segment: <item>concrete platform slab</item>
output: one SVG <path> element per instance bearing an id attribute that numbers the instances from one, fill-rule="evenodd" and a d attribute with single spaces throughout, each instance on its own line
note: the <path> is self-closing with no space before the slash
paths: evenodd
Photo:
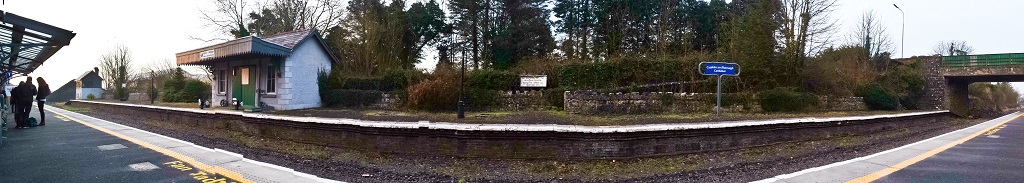
<path id="1" fill-rule="evenodd" d="M 96 132 L 103 131 L 107 133 L 116 133 L 116 137 L 108 136 L 102 139 L 107 139 L 124 141 L 139 142 L 140 145 L 172 157 L 154 161 L 146 161 L 136 160 L 131 166 L 127 163 L 122 165 L 121 171 L 130 171 L 134 168 L 138 168 L 157 170 L 172 170 L 198 168 L 205 170 L 215 170 L 227 172 L 224 176 L 237 175 L 247 181 L 258 182 L 339 182 L 321 178 L 274 165 L 246 159 L 241 155 L 226 151 L 198 146 L 192 143 L 141 130 L 57 108 L 50 107 L 49 111 L 60 115 L 47 115 L 51 116 L 58 116 L 71 120 L 63 123 L 72 123 L 85 124 L 85 126 L 78 125 L 75 129 L 86 130 Z M 104 141 L 88 147 L 93 151 L 99 151 L 96 146 L 113 144 Z M 95 139 L 91 136 L 68 137 L 74 139 Z M 155 182 L 184 182 L 181 180 L 152 181 Z M 193 161 L 200 164 L 189 163 L 186 164 L 173 159 L 184 161 Z M 129 149 L 140 147 L 123 143 Z M 31 161 L 6 161 L 11 162 L 34 163 Z M 28 152 L 40 152 L 38 151 L 24 151 Z M 76 136 L 74 133 L 69 136 Z"/>
<path id="2" fill-rule="evenodd" d="M 222 163 L 222 167 L 241 173 L 246 177 L 253 181 L 260 182 L 287 183 L 290 183 L 295 177 L 295 175 L 289 172 L 252 163 L 248 161 L 236 161 L 223 164 Z"/>
<path id="3" fill-rule="evenodd" d="M 892 166 L 897 164 L 901 162 L 919 155 L 928 151 L 924 150 L 912 149 L 909 148 L 905 150 L 896 151 L 889 153 L 884 156 L 878 156 L 864 160 L 863 162 L 887 166 Z"/>
<path id="4" fill-rule="evenodd" d="M 845 182 L 877 171 L 889 167 L 887 166 L 865 162 L 854 162 L 844 165 L 822 170 L 814 173 L 815 174 L 806 174 L 786 179 L 783 179 L 787 182 L 800 183 L 818 182 L 823 183 Z"/>
<path id="5" fill-rule="evenodd" d="M 889 150 L 866 156 L 778 176 L 754 182 L 845 182 L 883 171 L 896 171 L 899 176 L 886 176 L 877 181 L 884 182 L 890 182 L 894 180 L 903 180 L 895 182 L 905 182 L 917 177 L 928 176 L 930 172 L 946 171 L 950 168 L 938 168 L 925 166 L 930 162 L 990 162 L 986 165 L 1001 165 L 1021 167 L 1024 162 L 1024 158 L 1003 157 L 1005 155 L 995 155 L 1002 158 L 996 158 L 991 155 L 996 149 L 1019 148 L 1020 145 L 1006 144 L 1003 138 L 986 138 L 974 135 L 1002 124 L 1012 119 L 1016 122 L 1024 122 L 1023 118 L 1018 118 L 1022 113 L 1018 112 L 969 127 L 924 140 Z M 959 172 L 954 175 L 987 175 L 976 180 L 992 180 L 988 174 L 1000 174 L 1003 170 L 980 172 L 975 171 Z M 900 173 L 899 169 L 886 169 L 902 163 L 911 163 L 907 170 L 920 170 L 920 172 L 910 173 Z M 941 166 L 954 167 L 967 170 L 984 169 L 984 166 L 969 168 L 960 164 L 953 163 Z M 943 149 L 939 156 L 933 156 L 932 151 L 938 149 Z M 917 163 L 921 159 L 907 161 L 925 156 L 924 165 Z M 952 148 L 945 149 L 949 144 L 953 144 Z M 958 179 L 935 179 L 946 181 Z M 974 138 L 964 143 L 963 139 Z M 1008 179 L 998 178 L 994 180 L 1012 180 Z M 1024 131 L 1024 126 L 1021 127 L 1019 131 Z M 992 161 L 993 159 L 998 159 L 997 163 Z M 1017 135 L 1024 139 L 1024 135 Z"/>
<path id="6" fill-rule="evenodd" d="M 150 143 L 159 147 L 170 149 L 170 148 L 187 146 L 191 146 L 194 144 L 188 143 L 182 143 L 178 141 L 172 139 L 156 136 L 152 136 L 148 137 L 145 137 L 140 140 Z"/>

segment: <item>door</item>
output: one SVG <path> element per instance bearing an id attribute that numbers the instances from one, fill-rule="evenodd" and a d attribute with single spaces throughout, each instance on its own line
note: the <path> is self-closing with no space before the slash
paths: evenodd
<path id="1" fill-rule="evenodd" d="M 255 107 L 256 87 L 256 81 L 257 83 L 254 67 L 250 66 L 244 66 L 240 67 L 235 67 L 235 74 L 233 78 L 232 96 L 242 102 L 242 108 L 247 109 L 251 109 Z"/>

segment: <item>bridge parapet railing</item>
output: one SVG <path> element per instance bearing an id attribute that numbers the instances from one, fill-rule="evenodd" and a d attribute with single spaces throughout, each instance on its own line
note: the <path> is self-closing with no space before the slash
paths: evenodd
<path id="1" fill-rule="evenodd" d="M 946 67 L 957 67 L 980 66 L 994 66 L 1017 65 L 1024 65 L 1024 53 L 1013 53 L 1011 54 L 1000 54 L 978 55 L 947 56 L 942 56 L 942 65 Z"/>

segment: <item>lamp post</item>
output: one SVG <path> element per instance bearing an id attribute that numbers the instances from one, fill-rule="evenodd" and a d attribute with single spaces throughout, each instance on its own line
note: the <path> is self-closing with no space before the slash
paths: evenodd
<path id="1" fill-rule="evenodd" d="M 157 97 L 158 92 L 156 91 L 155 84 L 155 73 L 152 69 L 150 72 L 150 78 L 151 86 L 149 89 L 149 96 L 151 100 L 151 104 L 154 104 Z"/>
<path id="2" fill-rule="evenodd" d="M 903 10 L 895 4 L 893 4 L 895 8 L 896 8 L 901 11 L 902 19 L 901 38 L 901 57 L 905 58 L 904 47 L 905 47 L 904 43 L 905 45 L 905 14 Z"/>
<path id="3" fill-rule="evenodd" d="M 462 54 L 462 61 L 460 69 L 461 69 L 460 80 L 459 98 L 457 106 L 458 113 L 457 115 L 457 119 L 464 119 L 465 117 L 465 111 L 464 107 L 465 103 L 464 88 L 465 83 L 464 81 L 466 66 L 466 49 L 463 45 Z M 463 34 L 461 39 L 465 40 L 466 35 Z"/>

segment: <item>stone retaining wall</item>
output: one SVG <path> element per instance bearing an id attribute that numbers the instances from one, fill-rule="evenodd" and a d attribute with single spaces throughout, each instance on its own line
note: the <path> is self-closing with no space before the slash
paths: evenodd
<path id="1" fill-rule="evenodd" d="M 866 105 L 863 101 L 863 97 L 820 97 L 819 111 L 851 111 L 866 110 L 868 109 Z"/>
<path id="2" fill-rule="evenodd" d="M 396 110 L 401 108 L 402 106 L 402 102 L 403 102 L 399 96 L 395 94 L 385 93 L 380 94 L 382 95 L 380 99 L 375 103 L 369 106 L 370 108 L 381 109 Z"/>
<path id="3" fill-rule="evenodd" d="M 706 93 L 688 93 L 654 92 L 610 93 L 602 93 L 582 91 L 565 92 L 565 112 L 581 114 L 637 114 L 662 112 L 679 113 L 705 113 L 714 112 L 716 101 L 716 94 Z M 819 111 L 845 111 L 868 110 L 861 97 L 826 97 L 820 97 Z M 723 94 L 723 112 L 760 112 L 761 108 L 754 96 L 747 96 L 736 94 Z"/>
<path id="4" fill-rule="evenodd" d="M 354 149 L 362 152 L 411 156 L 513 159 L 621 159 L 729 150 L 791 142 L 828 139 L 863 134 L 872 134 L 905 130 L 911 131 L 938 128 L 934 124 L 950 117 L 949 112 L 925 113 L 915 115 L 862 118 L 858 120 L 832 121 L 798 120 L 780 123 L 710 128 L 694 128 L 647 131 L 568 132 L 555 130 L 531 131 L 527 130 L 470 128 L 466 129 L 438 129 L 428 126 L 416 128 L 381 127 L 374 124 L 386 124 L 395 122 L 356 121 L 341 119 L 330 122 L 313 122 L 301 120 L 309 118 L 260 115 L 244 115 L 248 113 L 185 110 L 83 101 L 71 101 L 68 105 L 81 108 L 91 108 L 91 114 L 101 118 L 115 118 L 119 120 L 141 120 L 179 125 L 184 127 L 209 129 L 225 133 L 237 132 L 264 138 L 272 138 L 325 146 Z M 534 125 L 538 128 L 584 128 L 554 125 Z M 439 126 L 453 126 L 446 124 Z"/>
<path id="5" fill-rule="evenodd" d="M 542 91 L 535 91 L 500 91 L 498 96 L 500 104 L 499 108 L 502 110 L 513 111 L 539 110 L 543 110 L 548 109 L 550 105 L 548 105 L 546 100 Z"/>

